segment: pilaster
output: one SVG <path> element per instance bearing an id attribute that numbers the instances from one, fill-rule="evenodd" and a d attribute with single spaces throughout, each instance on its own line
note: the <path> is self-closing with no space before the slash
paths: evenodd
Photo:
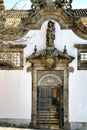
<path id="1" fill-rule="evenodd" d="M 3 0 L 0 0 L 0 42 L 4 41 L 3 40 L 3 33 L 4 23 L 5 21 L 3 17 L 4 8 L 4 4 Z"/>

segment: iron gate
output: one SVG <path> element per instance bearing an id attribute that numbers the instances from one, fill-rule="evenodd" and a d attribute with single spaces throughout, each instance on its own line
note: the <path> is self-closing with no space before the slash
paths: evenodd
<path id="1" fill-rule="evenodd" d="M 63 127 L 63 90 L 61 86 L 60 88 L 58 87 L 42 86 L 38 86 L 37 89 L 37 119 L 36 117 L 37 121 L 37 128 L 44 129 L 57 129 Z"/>

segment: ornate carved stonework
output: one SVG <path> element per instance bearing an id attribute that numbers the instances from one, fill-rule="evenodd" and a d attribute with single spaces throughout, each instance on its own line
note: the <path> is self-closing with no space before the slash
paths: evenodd
<path id="1" fill-rule="evenodd" d="M 67 50 L 65 45 L 63 52 L 61 52 L 55 48 L 54 42 L 55 38 L 55 26 L 54 22 L 50 21 L 49 20 L 48 25 L 46 32 L 47 32 L 46 35 L 46 49 L 42 50 L 43 51 L 37 52 L 37 50 L 35 46 L 34 53 L 26 59 L 28 60 L 26 61 L 31 61 L 29 62 L 34 63 L 38 61 L 38 59 L 42 59 L 40 61 L 43 65 L 49 69 L 56 67 L 56 63 L 60 62 L 63 63 L 63 62 L 66 63 L 66 62 L 70 63 L 74 58 L 68 55 L 67 54 Z"/>
<path id="2" fill-rule="evenodd" d="M 43 9 L 48 9 L 48 10 L 52 9 L 56 9 L 60 7 L 62 8 L 69 9 L 73 6 L 71 6 L 72 0 L 31 0 L 32 4 L 31 8 L 34 9 L 39 10 L 45 8 Z"/>
<path id="3" fill-rule="evenodd" d="M 86 19 L 87 15 L 87 9 L 72 9 L 72 0 L 31 0 L 32 4 L 32 9 L 26 10 L 4 10 L 3 0 L 2 2 L 1 0 L 0 7 L 0 39 L 5 40 L 13 40 L 18 39 L 24 36 L 29 30 L 36 29 L 40 29 L 43 22 L 49 19 L 53 19 L 54 21 L 56 20 L 60 25 L 61 29 L 69 29 L 73 30 L 74 33 L 80 37 L 84 39 L 87 39 L 87 25 L 86 27 L 87 21 Z M 15 21 L 13 23 L 9 22 L 9 20 L 11 21 Z M 3 33 L 3 38 L 2 36 Z"/>

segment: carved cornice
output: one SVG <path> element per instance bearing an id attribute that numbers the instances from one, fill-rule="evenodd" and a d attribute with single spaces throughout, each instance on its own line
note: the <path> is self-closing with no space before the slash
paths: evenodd
<path id="1" fill-rule="evenodd" d="M 87 49 L 87 44 L 75 44 L 74 47 L 78 49 Z"/>
<path id="2" fill-rule="evenodd" d="M 26 58 L 26 61 L 31 63 L 31 66 L 27 68 L 27 71 L 32 71 L 33 65 L 37 65 L 38 64 L 47 68 L 48 69 L 50 69 L 56 67 L 56 64 L 68 64 L 73 61 L 71 60 L 75 60 L 73 59 L 75 58 L 65 53 L 58 50 L 44 50 L 46 49 L 42 50 L 38 52 L 34 53 L 30 56 Z"/>
<path id="3" fill-rule="evenodd" d="M 15 49 L 18 50 L 18 49 L 22 50 L 27 46 L 24 44 L 18 44 L 20 45 L 16 44 L 6 44 L 0 43 L 0 51 L 8 51 L 12 49 L 15 50 Z"/>

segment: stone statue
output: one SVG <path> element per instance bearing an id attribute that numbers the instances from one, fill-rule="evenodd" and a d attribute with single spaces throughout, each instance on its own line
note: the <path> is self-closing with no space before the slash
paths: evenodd
<path id="1" fill-rule="evenodd" d="M 72 5 L 71 4 L 73 0 L 64 0 L 64 1 L 66 8 L 67 9 L 72 8 Z"/>
<path id="2" fill-rule="evenodd" d="M 49 47 L 54 47 L 55 33 L 55 29 L 54 22 L 50 21 L 49 20 L 48 25 L 46 35 L 46 45 Z"/>
<path id="3" fill-rule="evenodd" d="M 74 0 L 68 0 L 68 2 L 70 5 L 73 1 Z"/>
<path id="4" fill-rule="evenodd" d="M 35 0 L 30 0 L 32 4 L 31 7 L 33 9 L 37 9 L 38 7 L 38 0 L 37 1 Z"/>
<path id="5" fill-rule="evenodd" d="M 64 0 L 55 0 L 55 4 L 58 9 L 60 7 L 61 9 L 63 2 L 64 4 Z"/>
<path id="6" fill-rule="evenodd" d="M 63 8 L 68 9 L 72 8 L 72 5 L 71 4 L 73 0 L 55 0 L 55 4 L 57 8 L 60 7 L 60 8 L 63 7 L 61 8 L 65 7 Z"/>
<path id="7" fill-rule="evenodd" d="M 46 1 L 47 0 L 30 0 L 32 4 L 31 7 L 33 9 L 34 9 L 38 10 L 46 7 L 47 6 Z"/>
<path id="8" fill-rule="evenodd" d="M 71 5 L 73 1 L 74 0 L 68 0 L 68 4 L 69 8 L 72 8 L 72 5 Z"/>

